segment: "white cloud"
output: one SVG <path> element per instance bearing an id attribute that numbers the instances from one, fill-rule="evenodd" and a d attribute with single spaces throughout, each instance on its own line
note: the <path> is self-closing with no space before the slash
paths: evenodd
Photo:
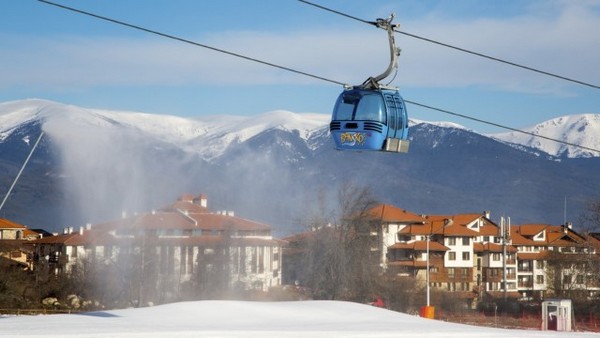
<path id="1" fill-rule="evenodd" d="M 598 13 L 580 4 L 564 3 L 558 15 L 548 15 L 547 11 L 537 8 L 532 12 L 508 19 L 478 19 L 470 21 L 439 21 L 435 18 L 405 23 L 404 28 L 409 32 L 460 47 L 564 76 L 591 82 L 599 77 L 600 71 L 595 65 L 597 59 L 600 54 L 600 36 L 594 32 L 600 31 L 600 19 Z M 489 61 L 460 52 L 407 38 L 403 38 L 407 52 L 405 62 L 411 65 L 407 71 L 408 83 L 426 86 L 453 86 L 484 85 L 519 91 L 556 91 L 562 82 L 495 62 Z"/>
<path id="2" fill-rule="evenodd" d="M 5 47 L 0 54 L 0 62 L 3 66 L 0 87 L 23 86 L 62 88 L 77 88 L 89 86 L 131 85 L 228 84 L 274 84 L 307 83 L 319 81 L 205 49 L 158 37 L 132 38 L 40 37 L 0 35 L 0 39 Z M 492 18 L 454 21 L 434 15 L 400 23 L 407 32 L 566 76 L 591 82 L 600 77 L 600 68 L 596 67 L 596 61 L 600 55 L 600 15 L 594 10 L 598 3 L 564 1 L 531 8 L 521 16 L 504 19 Z M 380 74 L 386 67 L 389 58 L 385 33 L 368 26 L 357 25 L 352 31 L 320 28 L 302 29 L 292 32 L 230 32 L 189 39 L 212 46 L 338 81 L 356 84 L 370 76 Z M 440 87 L 485 86 L 514 91 L 541 92 L 560 92 L 563 84 L 559 81 L 397 34 L 397 42 L 403 51 L 399 61 L 400 71 L 394 83 L 404 86 Z"/>

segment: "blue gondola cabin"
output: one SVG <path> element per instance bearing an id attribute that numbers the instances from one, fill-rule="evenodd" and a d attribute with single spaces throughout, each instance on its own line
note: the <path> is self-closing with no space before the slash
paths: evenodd
<path id="1" fill-rule="evenodd" d="M 369 150 L 407 153 L 409 147 L 408 134 L 408 117 L 404 102 L 397 89 L 368 89 L 357 87 L 345 90 L 340 94 L 335 105 L 330 126 L 330 132 L 338 150 L 356 150 L 365 151 Z"/>

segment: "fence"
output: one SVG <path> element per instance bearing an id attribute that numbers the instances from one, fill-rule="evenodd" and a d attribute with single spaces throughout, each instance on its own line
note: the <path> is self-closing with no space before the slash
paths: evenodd
<path id="1" fill-rule="evenodd" d="M 18 316 L 23 315 L 38 315 L 61 314 L 67 314 L 78 313 L 81 311 L 66 309 L 62 309 L 64 310 L 58 309 L 14 309 L 0 308 L 0 315 L 14 315 Z"/>
<path id="2" fill-rule="evenodd" d="M 510 315 L 504 314 L 490 315 L 483 312 L 450 313 L 445 311 L 436 309 L 435 319 L 451 322 L 480 326 L 515 329 L 540 330 L 542 325 L 541 313 L 536 314 L 532 313 L 523 313 L 519 315 Z M 600 332 L 600 318 L 594 314 L 580 315 L 575 314 L 575 321 L 573 325 L 575 331 L 596 332 Z"/>

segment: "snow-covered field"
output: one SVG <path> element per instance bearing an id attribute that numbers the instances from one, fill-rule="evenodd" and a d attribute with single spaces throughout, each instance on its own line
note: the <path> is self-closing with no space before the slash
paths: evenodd
<path id="1" fill-rule="evenodd" d="M 218 301 L 199 301 L 178 303 L 146 308 L 95 312 L 83 314 L 0 317 L 0 337 L 38 338 L 51 337 L 113 337 L 117 338 L 150 337 L 167 337 L 171 338 L 194 337 L 378 337 L 426 338 L 431 337 L 478 337 L 600 337 L 600 335 L 591 333 L 553 332 L 512 330 L 478 327 L 430 320 L 360 304 L 334 301 L 266 302 Z"/>

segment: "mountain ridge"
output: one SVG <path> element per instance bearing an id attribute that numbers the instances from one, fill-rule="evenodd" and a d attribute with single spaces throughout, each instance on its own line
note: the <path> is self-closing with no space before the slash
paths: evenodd
<path id="1" fill-rule="evenodd" d="M 309 139 L 311 135 L 328 126 L 329 115 L 314 113 L 298 113 L 282 110 L 266 112 L 255 116 L 213 115 L 191 118 L 138 112 L 83 108 L 40 99 L 30 99 L 0 103 L 0 141 L 11 131 L 5 125 L 26 122 L 17 118 L 7 119 L 5 115 L 18 116 L 23 113 L 28 120 L 40 115 L 47 117 L 53 113 L 47 109 L 73 109 L 80 113 L 85 112 L 100 118 L 109 119 L 130 127 L 135 128 L 161 138 L 190 152 L 197 152 L 199 143 L 205 148 L 204 160 L 217 157 L 233 142 L 244 142 L 250 138 L 270 128 L 277 128 L 290 131 L 297 130 L 304 140 Z M 539 138 L 528 134 L 540 135 L 550 138 L 595 149 L 600 149 L 600 114 L 575 114 L 555 118 L 521 129 L 529 134 L 514 131 L 502 133 L 475 133 L 517 146 L 522 146 L 544 152 L 552 156 L 573 158 L 582 157 L 600 157 L 599 153 L 552 141 Z M 427 121 L 411 119 L 409 125 L 428 124 L 448 128 L 470 129 L 456 123 L 435 121 Z"/>
<path id="2" fill-rule="evenodd" d="M 193 119 L 128 112 L 124 113 L 81 108 L 47 101 L 32 100 L 0 104 L 0 165 L 8 175 L 0 176 L 0 189 L 7 189 L 30 149 L 32 142 L 43 129 L 46 135 L 1 215 L 28 225 L 56 230 L 63 227 L 118 218 L 124 212 L 142 212 L 169 204 L 183 192 L 206 193 L 214 210 L 235 210 L 237 215 L 271 224 L 281 233 L 302 230 L 305 216 L 314 208 L 334 209 L 337 190 L 346 185 L 368 186 L 380 200 L 417 213 L 434 214 L 472 213 L 490 209 L 496 215 L 511 216 L 515 222 L 541 222 L 558 224 L 563 221 L 565 197 L 569 200 L 569 219 L 574 220 L 590 199 L 599 198 L 600 183 L 593 180 L 600 168 L 600 157 L 557 157 L 526 146 L 517 147 L 457 125 L 441 122 L 411 121 L 411 150 L 407 155 L 376 152 L 341 152 L 334 149 L 327 128 L 328 117 L 320 114 L 305 115 L 282 111 L 251 117 L 209 117 Z M 324 205 L 317 206 L 321 194 L 329 195 Z M 45 207 L 30 209 L 35 203 Z"/>

